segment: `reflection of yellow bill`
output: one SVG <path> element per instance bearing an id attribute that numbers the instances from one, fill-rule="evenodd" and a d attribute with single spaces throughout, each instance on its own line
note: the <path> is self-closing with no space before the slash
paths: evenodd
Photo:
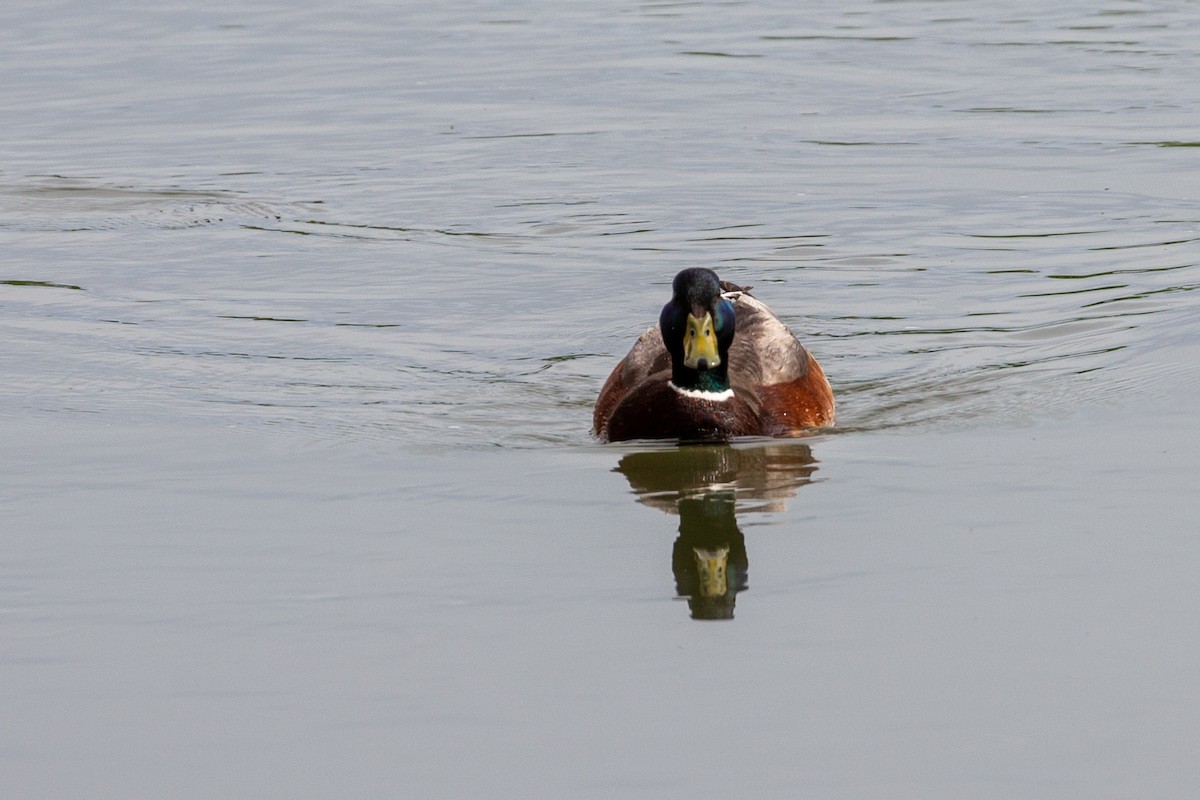
<path id="1" fill-rule="evenodd" d="M 687 320 L 687 326 L 684 338 L 684 365 L 691 369 L 698 369 L 702 358 L 705 362 L 704 369 L 710 369 L 717 366 L 721 363 L 711 313 L 706 312 L 702 320 L 689 313 Z"/>
<path id="2" fill-rule="evenodd" d="M 698 570 L 700 595 L 706 597 L 726 596 L 728 590 L 727 575 L 727 569 L 729 550 L 728 545 L 711 549 L 699 548 L 693 548 Z"/>

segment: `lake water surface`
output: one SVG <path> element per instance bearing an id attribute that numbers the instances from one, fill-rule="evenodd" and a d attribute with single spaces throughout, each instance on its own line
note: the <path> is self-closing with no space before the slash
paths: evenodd
<path id="1" fill-rule="evenodd" d="M 1036 2 L 413 3 L 194 5 L 62 1 L 0 9 L 0 791 L 10 797 L 880 797 L 1182 797 L 1199 784 L 1200 428 L 1194 419 L 1200 382 L 1200 21 L 1187 4 L 1131 0 Z M 668 299 L 671 277 L 684 266 L 709 266 L 770 304 L 820 359 L 839 399 L 837 428 L 801 440 L 599 445 L 590 436 L 591 405 L 604 377 Z M 725 580 L 705 579 L 695 551 L 727 550 Z"/>

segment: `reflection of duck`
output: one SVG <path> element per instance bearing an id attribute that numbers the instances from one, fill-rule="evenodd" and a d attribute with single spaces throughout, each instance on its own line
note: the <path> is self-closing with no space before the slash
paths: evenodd
<path id="1" fill-rule="evenodd" d="M 693 617 L 697 619 L 732 619 L 737 593 L 748 588 L 748 557 L 743 534 L 736 524 L 734 493 L 724 491 L 680 499 L 678 506 L 680 518 L 679 535 L 674 544 L 672 555 L 672 567 L 675 577 L 677 595 L 687 598 Z"/>
<path id="2" fill-rule="evenodd" d="M 806 428 L 833 424 L 835 399 L 819 364 L 779 319 L 745 289 L 720 281 L 712 270 L 694 268 L 682 271 L 674 278 L 672 299 L 662 309 L 658 326 L 643 334 L 606 380 L 594 407 L 594 431 L 603 440 L 616 441 L 640 438 L 720 439 L 742 435 L 786 435 Z"/>
<path id="3" fill-rule="evenodd" d="M 792 497 L 799 486 L 809 482 L 818 464 L 807 443 L 791 440 L 762 443 L 692 445 L 627 453 L 615 468 L 625 476 L 640 502 L 674 514 L 683 498 L 727 490 L 732 492 L 741 512 L 782 511 L 786 500 Z"/>
<path id="4" fill-rule="evenodd" d="M 797 442 L 776 442 L 765 445 L 695 445 L 629 453 L 622 458 L 616 469 L 626 477 L 640 502 L 680 516 L 679 535 L 673 547 L 672 562 L 677 594 L 687 597 L 693 617 L 699 619 L 732 619 L 736 594 L 748 587 L 748 559 L 744 535 L 738 527 L 735 511 L 779 511 L 800 486 L 810 481 L 817 464 L 808 445 Z"/>

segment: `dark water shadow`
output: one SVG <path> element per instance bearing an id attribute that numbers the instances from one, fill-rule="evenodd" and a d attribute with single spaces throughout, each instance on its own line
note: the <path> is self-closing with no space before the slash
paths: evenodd
<path id="1" fill-rule="evenodd" d="M 738 523 L 738 515 L 782 510 L 798 489 L 811 481 L 818 464 L 808 444 L 790 441 L 746 444 L 697 444 L 630 453 L 622 457 L 615 469 L 626 477 L 639 502 L 679 517 L 679 527 L 671 558 L 677 596 L 687 598 L 693 620 L 733 619 L 737 593 L 749 588 L 749 561 L 745 537 Z"/>

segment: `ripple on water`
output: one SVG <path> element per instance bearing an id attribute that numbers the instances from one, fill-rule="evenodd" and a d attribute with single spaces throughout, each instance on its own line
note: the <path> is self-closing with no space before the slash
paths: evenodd
<path id="1" fill-rule="evenodd" d="M 23 231 L 61 232 L 105 231 L 139 228 L 178 229 L 220 225 L 248 225 L 297 216 L 301 207 L 250 198 L 225 190 L 204 190 L 176 187 L 143 187 L 107 184 L 91 179 L 44 175 L 16 183 L 0 184 L 0 226 Z"/>
<path id="2" fill-rule="evenodd" d="M 1195 235 L 1200 225 L 1161 208 L 1150 197 L 1061 195 L 1008 198 L 1004 206 L 954 211 L 954 230 L 919 219 L 906 239 L 909 253 L 885 255 L 865 244 L 857 251 L 835 242 L 787 267 L 767 257 L 738 259 L 732 278 L 762 285 L 758 295 L 773 305 L 821 359 L 839 397 L 839 430 L 920 425 L 978 425 L 1062 412 L 1086 402 L 1112 403 L 1131 393 L 1154 392 L 1164 345 L 1196 338 L 1197 318 L 1189 311 L 1200 277 L 1200 249 Z"/>

